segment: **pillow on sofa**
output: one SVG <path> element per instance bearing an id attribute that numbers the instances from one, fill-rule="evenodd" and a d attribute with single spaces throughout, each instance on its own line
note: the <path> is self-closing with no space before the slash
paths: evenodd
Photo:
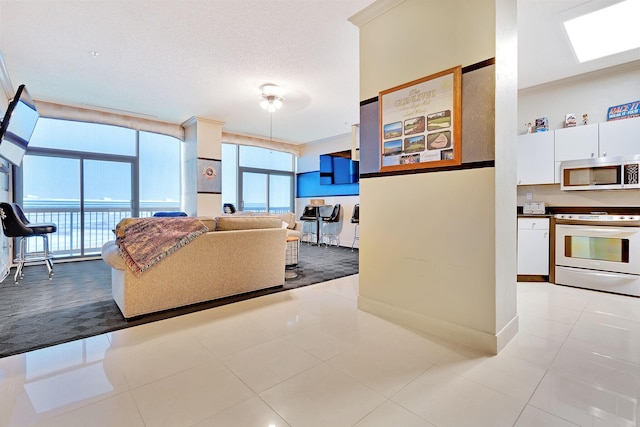
<path id="1" fill-rule="evenodd" d="M 277 214 L 276 216 L 280 218 L 283 222 L 287 223 L 287 228 L 290 229 L 294 229 L 296 224 L 296 221 L 295 214 L 291 212 L 287 212 L 285 213 Z"/>
<path id="2" fill-rule="evenodd" d="M 215 231 L 216 227 L 216 219 L 212 217 L 203 216 L 199 216 L 198 219 L 207 227 L 209 231 Z"/>
<path id="3" fill-rule="evenodd" d="M 251 229 L 281 228 L 282 222 L 279 217 L 273 216 L 223 216 L 215 218 L 217 222 L 216 231 L 248 230 Z"/>

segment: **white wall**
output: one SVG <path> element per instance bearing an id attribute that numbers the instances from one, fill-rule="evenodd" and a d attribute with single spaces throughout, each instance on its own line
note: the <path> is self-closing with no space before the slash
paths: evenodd
<path id="1" fill-rule="evenodd" d="M 518 96 L 518 133 L 525 133 L 525 123 L 530 122 L 539 117 L 548 117 L 551 130 L 562 128 L 565 113 L 576 113 L 579 119 L 584 112 L 588 114 L 590 123 L 606 122 L 607 107 L 640 100 L 640 60 L 624 65 L 563 80 L 519 91 Z M 521 205 L 525 202 L 527 193 L 531 193 L 533 200 L 542 201 L 552 206 L 638 206 L 640 202 L 640 190 L 608 191 L 582 191 L 562 192 L 558 183 L 553 185 L 518 186 L 517 204 Z"/>
<path id="2" fill-rule="evenodd" d="M 319 171 L 319 155 L 351 149 L 351 133 L 304 144 L 300 148 L 300 156 L 297 163 L 297 172 L 300 173 Z M 356 228 L 354 224 L 350 223 L 354 205 L 360 201 L 360 196 L 328 196 L 322 197 L 327 205 L 334 205 L 340 202 L 342 210 L 342 229 L 340 235 L 340 246 L 351 247 L 354 241 L 354 237 L 356 232 Z M 296 217 L 299 218 L 303 211 L 305 206 L 310 204 L 310 198 L 296 198 Z M 354 247 L 359 248 L 359 241 L 356 241 Z"/>
<path id="3" fill-rule="evenodd" d="M 615 67 L 522 90 L 518 91 L 518 134 L 526 133 L 525 124 L 541 117 L 548 117 L 550 129 L 562 128 L 566 113 L 575 113 L 580 121 L 584 113 L 588 114 L 590 123 L 605 122 L 608 107 L 634 101 L 640 100 L 640 60 L 634 62 Z"/>
<path id="4" fill-rule="evenodd" d="M 10 267 L 12 263 L 11 251 L 10 246 L 13 242 L 11 240 L 5 237 L 3 233 L 1 233 L 0 240 L 0 278 L 2 278 L 2 274 L 6 272 L 6 269 Z M 3 186 L 0 184 L 0 201 L 5 202 L 11 201 L 11 182 L 9 182 L 9 191 L 5 191 Z M 7 107 L 8 107 L 8 100 L 4 99 L 4 97 L 0 97 L 0 109 L 1 113 L 0 117 L 3 117 Z M 6 179 L 6 175 L 0 173 L 0 183 Z"/>
<path id="5" fill-rule="evenodd" d="M 319 161 L 319 157 L 321 154 L 325 154 L 347 150 L 351 149 L 351 133 L 311 142 L 305 144 L 300 147 L 300 157 L 298 158 L 297 169 L 297 173 L 302 173 L 314 171 L 318 171 L 320 166 Z"/>
<path id="6" fill-rule="evenodd" d="M 496 167 L 369 178 L 361 180 L 361 225 L 359 308 L 496 354 L 517 331 L 515 267 L 515 211 L 516 205 L 514 136 L 516 115 L 515 62 L 515 2 L 498 0 L 465 1 L 408 0 L 360 25 L 361 88 L 360 100 L 376 97 L 380 91 L 459 65 L 467 66 L 496 56 L 496 100 Z M 508 30 L 496 34 L 496 11 L 499 7 L 500 25 Z"/>

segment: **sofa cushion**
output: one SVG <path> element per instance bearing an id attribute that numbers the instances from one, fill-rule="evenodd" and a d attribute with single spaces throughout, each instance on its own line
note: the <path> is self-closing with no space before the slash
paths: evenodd
<path id="1" fill-rule="evenodd" d="M 248 230 L 253 229 L 281 228 L 282 222 L 280 218 L 275 216 L 223 216 L 215 218 L 217 222 L 216 231 Z"/>

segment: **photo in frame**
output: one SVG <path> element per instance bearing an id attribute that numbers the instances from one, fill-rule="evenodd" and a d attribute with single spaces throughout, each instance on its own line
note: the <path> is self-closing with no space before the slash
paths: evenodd
<path id="1" fill-rule="evenodd" d="M 221 160 L 202 158 L 198 158 L 197 161 L 198 174 L 197 181 L 197 193 L 206 193 L 221 194 L 222 190 L 221 181 Z"/>
<path id="2" fill-rule="evenodd" d="M 379 93 L 380 138 L 381 143 L 380 172 L 461 165 L 461 65 L 453 68 L 386 90 Z"/>

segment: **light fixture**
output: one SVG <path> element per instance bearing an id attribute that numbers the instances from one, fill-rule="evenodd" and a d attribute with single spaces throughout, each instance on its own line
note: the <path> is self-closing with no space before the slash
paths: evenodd
<path id="1" fill-rule="evenodd" d="M 261 87 L 262 92 L 261 97 L 260 106 L 264 109 L 271 113 L 274 112 L 282 107 L 283 103 L 282 91 L 280 87 L 270 84 L 266 84 Z"/>
<path id="2" fill-rule="evenodd" d="M 627 31 L 623 30 L 636 28 L 637 18 L 640 14 L 640 2 L 636 0 L 626 0 L 608 7 L 586 13 L 580 16 L 564 20 L 563 25 L 579 63 L 631 50 L 640 47 L 640 34 L 636 31 Z M 599 3 L 589 3 L 585 6 L 595 7 Z M 573 9 L 566 12 L 573 13 Z"/>

